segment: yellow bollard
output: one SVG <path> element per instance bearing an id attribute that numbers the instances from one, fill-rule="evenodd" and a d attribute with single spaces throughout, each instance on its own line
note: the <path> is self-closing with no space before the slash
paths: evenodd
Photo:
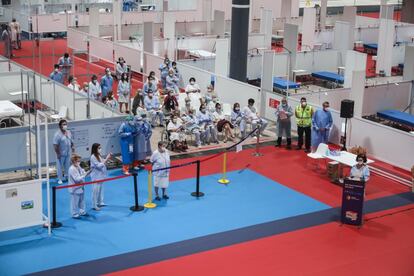
<path id="1" fill-rule="evenodd" d="M 222 178 L 217 181 L 221 184 L 226 184 L 230 183 L 230 180 L 227 179 L 226 174 L 227 157 L 227 153 L 225 152 L 223 156 L 223 173 Z"/>
<path id="2" fill-rule="evenodd" d="M 157 206 L 156 204 L 152 202 L 152 170 L 150 169 L 148 173 L 148 202 L 144 204 L 144 207 L 150 209 L 155 208 Z"/>

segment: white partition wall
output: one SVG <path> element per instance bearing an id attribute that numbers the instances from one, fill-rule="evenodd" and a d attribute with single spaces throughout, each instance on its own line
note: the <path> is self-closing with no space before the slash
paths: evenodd
<path id="1" fill-rule="evenodd" d="M 288 69 L 284 69 L 282 70 L 287 70 L 289 71 L 285 74 L 289 74 L 289 78 L 291 79 L 291 69 L 295 67 L 296 61 L 298 42 L 298 35 L 299 29 L 298 25 L 294 24 L 290 24 L 286 23 L 284 26 L 284 47 L 288 50 L 289 62 L 289 67 Z M 278 66 L 278 60 L 275 60 L 275 66 Z M 274 69 L 274 73 L 275 75 L 275 71 Z"/>
<path id="2" fill-rule="evenodd" d="M 266 112 L 266 92 L 271 91 L 273 91 L 273 72 L 274 52 L 272 51 L 265 51 L 263 54 L 262 59 L 262 63 L 261 84 L 261 99 L 260 114 L 261 116 L 265 116 Z"/>
<path id="3" fill-rule="evenodd" d="M 281 17 L 284 18 L 291 18 L 292 0 L 282 0 L 281 7 Z"/>
<path id="4" fill-rule="evenodd" d="M 280 77 L 286 77 L 288 73 L 288 69 L 287 68 L 289 61 L 290 57 L 288 53 L 276 53 L 274 54 L 273 71 L 273 76 Z"/>
<path id="5" fill-rule="evenodd" d="M 88 37 L 86 33 L 77 31 L 73 29 L 69 28 L 68 30 L 67 37 L 67 47 L 78 51 L 87 51 L 87 43 Z"/>
<path id="6" fill-rule="evenodd" d="M 378 43 L 377 58 L 376 71 L 377 75 L 380 71 L 384 71 L 386 76 L 391 76 L 392 58 L 392 53 L 394 44 L 395 32 L 395 21 L 388 19 L 380 19 L 380 23 Z"/>
<path id="7" fill-rule="evenodd" d="M 338 50 L 341 52 L 341 57 L 340 64 L 344 65 L 346 61 L 346 52 L 349 50 L 353 49 L 353 43 L 351 37 L 355 36 L 354 35 L 353 29 L 349 22 L 347 22 L 337 21 L 335 24 L 333 49 Z"/>
<path id="8" fill-rule="evenodd" d="M 112 62 L 114 61 L 114 47 L 113 42 L 108 40 L 99 38 L 94 36 L 90 36 L 89 49 L 90 56 Z"/>
<path id="9" fill-rule="evenodd" d="M 291 0 L 291 17 L 294 18 L 299 17 L 299 2 L 301 1 L 297 0 Z"/>
<path id="10" fill-rule="evenodd" d="M 215 68 L 215 73 L 219 75 L 228 76 L 229 64 L 229 55 L 230 49 L 229 40 L 227 39 L 217 39 L 216 42 L 216 47 Z"/>
<path id="11" fill-rule="evenodd" d="M 356 16 L 357 8 L 354 6 L 344 6 L 344 9 L 341 21 L 349 22 L 351 26 L 355 26 L 356 24 Z"/>
<path id="12" fill-rule="evenodd" d="M 363 106 L 365 87 L 365 77 L 366 73 L 365 68 L 364 70 L 358 71 L 353 71 L 352 74 L 352 86 L 351 90 L 350 99 L 354 101 L 354 116 L 358 117 L 362 116 L 363 110 Z"/>
<path id="13" fill-rule="evenodd" d="M 261 9 L 260 31 L 260 33 L 265 35 L 264 38 L 264 45 L 266 49 L 271 49 L 272 33 L 273 23 L 272 12 L 271 10 Z"/>
<path id="14" fill-rule="evenodd" d="M 154 23 L 152 22 L 144 22 L 144 34 L 143 51 L 146 52 L 153 53 L 154 49 Z"/>
<path id="15" fill-rule="evenodd" d="M 89 34 L 98 37 L 100 36 L 99 28 L 100 24 L 100 20 L 99 8 L 97 7 L 91 7 L 89 11 Z"/>
<path id="16" fill-rule="evenodd" d="M 366 68 L 367 54 L 358 52 L 356 51 L 348 50 L 346 56 L 345 70 L 344 81 L 344 87 L 346 88 L 350 88 L 353 84 L 353 79 L 352 81 L 354 71 L 364 71 L 365 73 Z"/>
<path id="17" fill-rule="evenodd" d="M 219 36 L 224 36 L 225 30 L 225 15 L 224 11 L 216 10 L 214 12 L 214 18 L 213 31 L 212 33 Z"/>
<path id="18" fill-rule="evenodd" d="M 175 47 L 176 49 L 175 41 L 175 27 L 176 17 L 174 13 L 172 12 L 165 12 L 164 15 L 164 36 L 168 41 L 167 47 L 168 57 L 171 59 L 175 59 Z"/>
<path id="19" fill-rule="evenodd" d="M 126 61 L 128 65 L 130 65 L 132 70 L 136 72 L 140 72 L 142 67 L 142 52 L 136 49 L 131 48 L 117 43 L 114 43 L 114 50 L 115 60 L 118 60 L 119 57 L 123 57 Z"/>
<path id="20" fill-rule="evenodd" d="M 143 56 L 144 58 L 144 65 L 145 63 L 144 72 L 147 76 L 152 71 L 154 71 L 158 79 L 159 78 L 160 80 L 160 75 L 159 66 L 164 62 L 164 58 L 162 57 L 157 56 L 151 53 L 147 53 L 145 51 Z"/>
<path id="21" fill-rule="evenodd" d="M 316 9 L 314 8 L 304 8 L 303 22 L 302 27 L 302 48 L 306 50 L 312 50 L 314 45 L 315 32 L 316 16 Z"/>
<path id="22" fill-rule="evenodd" d="M 113 0 L 113 13 L 112 11 L 113 16 L 114 36 L 114 41 L 117 41 L 122 39 L 122 9 L 123 1 L 121 0 Z"/>
<path id="23" fill-rule="evenodd" d="M 410 81 L 414 80 L 414 46 L 406 46 L 405 51 L 405 59 L 403 77 L 404 80 Z"/>
<path id="24" fill-rule="evenodd" d="M 327 4 L 328 0 L 321 0 L 320 18 L 320 24 L 319 26 L 321 30 L 324 30 L 326 25 L 327 8 Z"/>

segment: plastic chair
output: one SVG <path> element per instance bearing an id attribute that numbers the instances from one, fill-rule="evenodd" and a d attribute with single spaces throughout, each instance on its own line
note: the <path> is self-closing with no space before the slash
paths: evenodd
<path id="1" fill-rule="evenodd" d="M 57 114 L 52 114 L 50 117 L 51 119 L 56 120 L 65 119 L 67 117 L 67 113 L 68 109 L 66 106 L 61 106 L 59 110 L 59 113 Z"/>
<path id="2" fill-rule="evenodd" d="M 319 167 L 319 160 L 323 159 L 326 163 L 326 161 L 325 157 L 326 153 L 329 149 L 328 145 L 323 143 L 320 143 L 318 146 L 316 151 L 312 153 L 307 154 L 308 157 L 313 160 L 316 161 L 316 168 L 318 171 Z"/>

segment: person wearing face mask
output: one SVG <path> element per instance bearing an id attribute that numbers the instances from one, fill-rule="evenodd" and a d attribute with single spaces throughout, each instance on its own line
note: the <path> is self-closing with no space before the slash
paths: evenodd
<path id="1" fill-rule="evenodd" d="M 109 91 L 107 97 L 106 103 L 105 104 L 113 110 L 115 111 L 117 108 L 119 104 L 118 103 L 115 99 L 113 95 L 113 92 L 111 91 Z"/>
<path id="2" fill-rule="evenodd" d="M 234 102 L 233 108 L 231 114 L 230 120 L 233 126 L 238 127 L 242 133 L 244 132 L 245 128 L 245 120 L 243 119 L 243 115 L 240 109 L 240 104 L 236 102 L 235 104 Z"/>
<path id="3" fill-rule="evenodd" d="M 160 103 L 158 97 L 155 97 L 151 91 L 150 91 L 144 100 L 145 109 L 146 109 L 149 115 L 151 122 L 152 127 L 155 127 L 157 118 L 159 119 L 159 126 L 163 127 L 164 115 L 160 107 Z"/>
<path id="4" fill-rule="evenodd" d="M 163 65 L 162 63 L 159 68 L 161 76 L 161 80 L 162 88 L 165 89 L 167 84 L 166 80 L 169 73 L 170 68 L 171 70 L 171 65 L 169 59 L 165 57 Z"/>
<path id="5" fill-rule="evenodd" d="M 295 111 L 295 115 L 297 124 L 298 140 L 297 150 L 301 150 L 303 145 L 303 137 L 305 133 L 305 152 L 309 154 L 311 147 L 311 130 L 312 122 L 313 108 L 309 105 L 308 105 L 305 97 L 301 97 L 301 104 L 296 107 Z"/>
<path id="6" fill-rule="evenodd" d="M 105 75 L 101 78 L 100 85 L 101 85 L 102 97 L 106 97 L 109 91 L 112 91 L 113 83 L 113 78 L 111 74 L 111 72 L 109 68 L 106 68 L 105 71 Z"/>
<path id="7" fill-rule="evenodd" d="M 135 170 L 144 168 L 145 159 L 152 154 L 150 139 L 152 135 L 152 129 L 150 124 L 145 120 L 145 116 L 137 115 L 135 117 L 135 124 L 134 147 L 134 163 L 133 165 Z"/>
<path id="8" fill-rule="evenodd" d="M 130 84 L 128 80 L 128 77 L 126 73 L 124 73 L 121 75 L 121 79 L 118 83 L 118 100 L 121 114 L 123 112 L 123 108 L 122 110 L 123 105 L 125 105 L 125 111 L 128 111 L 128 107 L 130 99 Z"/>
<path id="9" fill-rule="evenodd" d="M 217 96 L 214 91 L 214 87 L 212 85 L 208 85 L 207 90 L 207 92 L 204 98 L 207 105 L 212 101 L 214 97 L 217 98 Z"/>
<path id="10" fill-rule="evenodd" d="M 185 99 L 184 98 L 185 104 L 185 105 L 186 106 L 182 107 L 181 112 L 183 114 L 188 115 L 189 113 L 192 109 L 191 103 L 191 99 L 187 93 L 187 95 Z"/>
<path id="11" fill-rule="evenodd" d="M 174 91 L 174 94 L 177 95 L 179 94 L 179 78 L 176 76 L 173 68 L 172 67 L 169 71 L 167 76 L 166 77 L 166 87 L 167 91 L 171 91 L 170 90 Z"/>
<path id="12" fill-rule="evenodd" d="M 58 184 L 62 184 L 64 180 L 63 175 L 67 178 L 68 176 L 68 172 L 70 165 L 70 155 L 74 150 L 74 146 L 72 137 L 71 132 L 67 129 L 68 125 L 66 120 L 59 120 L 59 130 L 55 134 L 53 140 L 54 149 L 56 154 L 57 173 L 58 179 Z"/>
<path id="13" fill-rule="evenodd" d="M 178 102 L 176 97 L 171 89 L 169 89 L 168 92 L 167 96 L 164 98 L 163 109 L 165 113 L 166 116 L 168 116 L 178 109 Z"/>
<path id="14" fill-rule="evenodd" d="M 285 133 L 287 141 L 287 145 L 286 147 L 287 149 L 291 149 L 291 119 L 290 119 L 293 114 L 293 110 L 292 110 L 291 106 L 288 105 L 286 97 L 283 97 L 280 104 L 277 106 L 275 114 L 277 119 L 277 136 L 278 136 L 277 140 L 276 147 L 280 147 L 282 142 L 283 133 Z"/>
<path id="15" fill-rule="evenodd" d="M 89 97 L 92 99 L 97 100 L 101 99 L 102 94 L 101 85 L 98 83 L 96 74 L 91 77 L 91 81 L 89 83 L 88 89 L 89 93 Z"/>
<path id="16" fill-rule="evenodd" d="M 225 143 L 229 140 L 233 141 L 235 137 L 232 131 L 234 127 L 229 120 L 228 121 L 222 110 L 221 104 L 220 103 L 216 103 L 214 113 L 212 114 L 214 123 L 215 123 L 217 127 L 217 131 L 220 133 L 224 132 L 225 137 L 223 142 Z"/>
<path id="17" fill-rule="evenodd" d="M 160 169 L 167 168 L 171 166 L 169 153 L 164 143 L 160 141 L 158 144 L 158 149 L 154 151 L 149 161 L 152 163 L 152 169 L 155 170 Z M 153 173 L 155 194 L 156 194 L 155 200 L 161 200 L 159 193 L 159 188 L 163 189 L 162 190 L 162 199 L 170 199 L 166 192 L 169 185 L 169 176 L 170 170 L 168 169 L 164 170 L 157 171 Z"/>
<path id="18" fill-rule="evenodd" d="M 196 118 L 194 109 L 190 109 L 187 114 L 186 113 L 183 117 L 184 126 L 188 134 L 189 133 L 194 134 L 195 138 L 196 147 L 198 148 L 201 146 L 200 131 L 200 127 Z"/>
<path id="19" fill-rule="evenodd" d="M 254 105 L 255 101 L 251 97 L 248 101 L 248 105 L 247 106 L 243 108 L 242 112 L 243 120 L 245 121 L 244 124 L 250 124 L 252 125 L 252 129 L 256 129 L 258 125 L 259 126 L 259 130 L 262 135 L 264 131 L 267 126 L 268 122 L 264 119 L 259 117 L 256 109 Z M 246 129 L 245 127 L 243 132 L 242 130 L 242 138 L 246 137 Z"/>
<path id="20" fill-rule="evenodd" d="M 201 141 L 205 144 L 210 144 L 211 137 L 213 141 L 214 142 L 218 144 L 219 142 L 217 138 L 217 132 L 214 124 L 213 123 L 213 118 L 210 112 L 207 111 L 207 108 L 205 104 L 201 104 L 199 110 L 196 115 L 196 118 L 200 128 L 201 132 Z"/>
<path id="21" fill-rule="evenodd" d="M 143 89 L 144 95 L 145 97 L 148 93 L 150 89 L 153 93 L 157 91 L 157 87 L 155 83 L 155 81 L 153 77 L 149 76 L 146 83 L 144 84 Z"/>
<path id="22" fill-rule="evenodd" d="M 189 80 L 189 85 L 188 83 L 185 89 L 185 92 L 192 93 L 200 93 L 201 91 L 199 85 L 196 83 L 196 79 L 193 77 L 192 76 Z"/>
<path id="23" fill-rule="evenodd" d="M 68 79 L 69 83 L 67 87 L 72 90 L 76 92 L 79 92 L 80 91 L 80 87 L 78 83 L 77 84 L 77 79 L 75 77 L 71 76 L 70 75 Z"/>
<path id="24" fill-rule="evenodd" d="M 86 206 L 84 196 L 84 185 L 80 186 L 72 187 L 68 188 L 71 198 L 71 212 L 72 218 L 78 219 L 81 216 L 87 216 L 86 210 Z M 85 178 L 89 175 L 91 171 L 86 172 L 80 165 L 81 161 L 81 157 L 77 154 L 73 154 L 71 158 L 72 164 L 69 169 L 69 174 L 68 183 L 69 185 L 78 184 L 85 182 Z"/>
<path id="25" fill-rule="evenodd" d="M 123 57 L 119 57 L 116 66 L 116 76 L 118 80 L 120 80 L 123 73 L 128 73 L 128 68 L 126 63 Z"/>
<path id="26" fill-rule="evenodd" d="M 130 175 L 129 171 L 130 167 L 133 162 L 133 155 L 134 143 L 133 139 L 136 130 L 134 126 L 135 125 L 133 116 L 127 116 L 126 119 L 121 125 L 118 131 L 118 133 L 120 137 L 120 141 L 122 160 L 123 164 L 122 168 L 123 172 L 126 175 Z"/>
<path id="27" fill-rule="evenodd" d="M 90 165 L 90 171 L 91 180 L 94 181 L 101 180 L 107 178 L 107 169 L 106 164 L 113 154 L 109 153 L 104 159 L 101 145 L 98 143 L 94 143 L 91 150 Z M 92 202 L 92 206 L 94 210 L 99 211 L 101 207 L 105 206 L 103 199 L 104 199 L 103 188 L 103 183 L 97 183 L 93 185 Z"/>
<path id="28" fill-rule="evenodd" d="M 323 109 L 319 109 L 313 114 L 312 121 L 312 151 L 314 152 L 317 148 L 320 143 L 324 143 L 327 144 L 329 138 L 330 128 L 332 127 L 333 121 L 331 112 L 329 110 L 329 102 L 323 102 Z"/>
<path id="29" fill-rule="evenodd" d="M 64 80 L 68 80 L 69 74 L 70 76 L 70 71 L 72 67 L 72 62 L 71 58 L 70 58 L 68 53 L 65 53 L 63 57 L 60 57 L 58 63 L 61 69 L 62 75 L 63 73 Z"/>
<path id="30" fill-rule="evenodd" d="M 64 83 L 64 79 L 63 75 L 59 70 L 59 64 L 55 64 L 54 66 L 54 70 L 50 75 L 49 77 L 54 81 L 55 81 L 62 84 Z"/>
<path id="31" fill-rule="evenodd" d="M 365 154 L 358 154 L 356 158 L 357 163 L 353 166 L 352 166 L 349 178 L 361 181 L 368 182 L 368 181 L 370 177 L 370 173 L 369 168 L 366 163 L 367 163 L 367 158 Z"/>
<path id="32" fill-rule="evenodd" d="M 184 127 L 182 123 L 181 119 L 179 119 L 177 115 L 172 115 L 170 121 L 167 126 L 167 130 L 170 134 L 170 140 L 173 144 L 173 151 L 179 152 L 186 151 L 188 148 L 186 140 L 185 131 Z"/>
<path id="33" fill-rule="evenodd" d="M 154 71 L 150 71 L 149 76 L 150 77 L 153 79 L 153 84 L 156 86 L 156 90 L 152 90 L 154 91 L 158 90 L 159 80 L 156 75 Z"/>

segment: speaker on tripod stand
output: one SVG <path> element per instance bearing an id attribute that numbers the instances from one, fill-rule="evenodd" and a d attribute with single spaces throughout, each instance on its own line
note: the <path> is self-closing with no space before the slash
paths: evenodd
<path id="1" fill-rule="evenodd" d="M 343 145 L 341 149 L 343 151 L 347 151 L 346 146 L 347 126 L 347 120 L 351 118 L 353 118 L 354 112 L 354 102 L 355 101 L 346 99 L 341 101 L 340 117 L 343 118 L 345 118 L 345 128 L 344 135 L 341 140 L 341 141 Z"/>

